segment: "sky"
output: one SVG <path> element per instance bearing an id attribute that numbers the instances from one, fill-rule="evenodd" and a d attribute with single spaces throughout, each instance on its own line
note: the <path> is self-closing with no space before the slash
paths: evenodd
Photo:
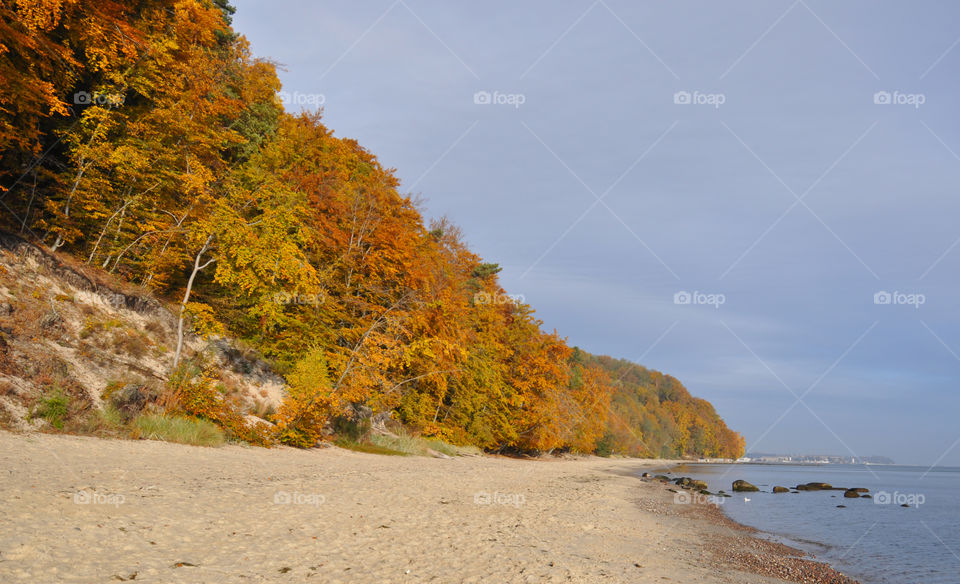
<path id="1" fill-rule="evenodd" d="M 955 3 L 799 0 L 709 1 L 544 0 L 468 2 L 413 0 L 235 0 L 234 28 L 250 40 L 254 55 L 278 62 L 287 110 L 323 108 L 325 125 L 365 146 L 401 178 L 403 192 L 422 198 L 426 218 L 447 216 L 461 227 L 473 251 L 502 266 L 502 286 L 532 305 L 544 323 L 587 351 L 633 360 L 676 377 L 695 395 L 709 400 L 752 451 L 890 456 L 899 463 L 960 465 L 960 313 L 958 309 L 960 254 L 960 109 L 960 6 Z"/>

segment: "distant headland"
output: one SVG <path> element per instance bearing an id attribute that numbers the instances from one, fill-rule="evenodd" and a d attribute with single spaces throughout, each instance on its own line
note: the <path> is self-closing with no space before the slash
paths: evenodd
<path id="1" fill-rule="evenodd" d="M 896 463 L 887 456 L 848 456 L 821 454 L 778 454 L 749 452 L 735 462 L 771 463 L 806 464 L 884 464 L 891 465 Z"/>

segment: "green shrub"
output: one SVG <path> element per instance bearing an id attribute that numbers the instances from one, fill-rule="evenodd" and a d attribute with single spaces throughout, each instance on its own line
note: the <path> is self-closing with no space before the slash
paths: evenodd
<path id="1" fill-rule="evenodd" d="M 135 433 L 141 438 L 201 446 L 220 446 L 226 441 L 224 433 L 216 424 L 209 421 L 193 418 L 155 414 L 149 414 L 138 417 L 134 422 Z"/>
<path id="2" fill-rule="evenodd" d="M 370 434 L 372 426 L 370 418 L 366 416 L 363 417 L 351 418 L 344 416 L 339 416 L 332 419 L 331 425 L 336 436 L 355 442 L 365 442 Z"/>
<path id="3" fill-rule="evenodd" d="M 56 429 L 63 429 L 65 421 L 69 415 L 70 403 L 70 397 L 59 388 L 56 388 L 39 400 L 34 410 L 30 416 L 34 418 L 43 418 Z"/>
<path id="4" fill-rule="evenodd" d="M 597 456 L 606 457 L 610 457 L 613 453 L 614 441 L 615 437 L 608 431 L 597 443 L 594 451 Z"/>

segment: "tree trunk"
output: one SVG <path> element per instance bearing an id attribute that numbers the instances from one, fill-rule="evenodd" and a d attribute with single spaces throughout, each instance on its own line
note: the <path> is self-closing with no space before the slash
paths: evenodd
<path id="1" fill-rule="evenodd" d="M 203 255 L 208 249 L 214 236 L 210 234 L 195 258 L 194 267 L 188 281 L 184 296 L 180 307 L 177 334 L 177 344 L 174 359 L 173 367 L 175 370 L 179 363 L 182 352 L 184 333 L 184 325 L 186 309 L 197 273 L 206 267 L 216 259 L 212 258 L 201 265 L 201 260 Z"/>

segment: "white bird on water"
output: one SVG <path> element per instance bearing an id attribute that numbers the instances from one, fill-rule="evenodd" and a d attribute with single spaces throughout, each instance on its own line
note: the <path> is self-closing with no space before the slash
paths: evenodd
<path id="1" fill-rule="evenodd" d="M 744 497 L 744 501 L 746 502 L 750 502 L 752 500 L 749 498 Z"/>

